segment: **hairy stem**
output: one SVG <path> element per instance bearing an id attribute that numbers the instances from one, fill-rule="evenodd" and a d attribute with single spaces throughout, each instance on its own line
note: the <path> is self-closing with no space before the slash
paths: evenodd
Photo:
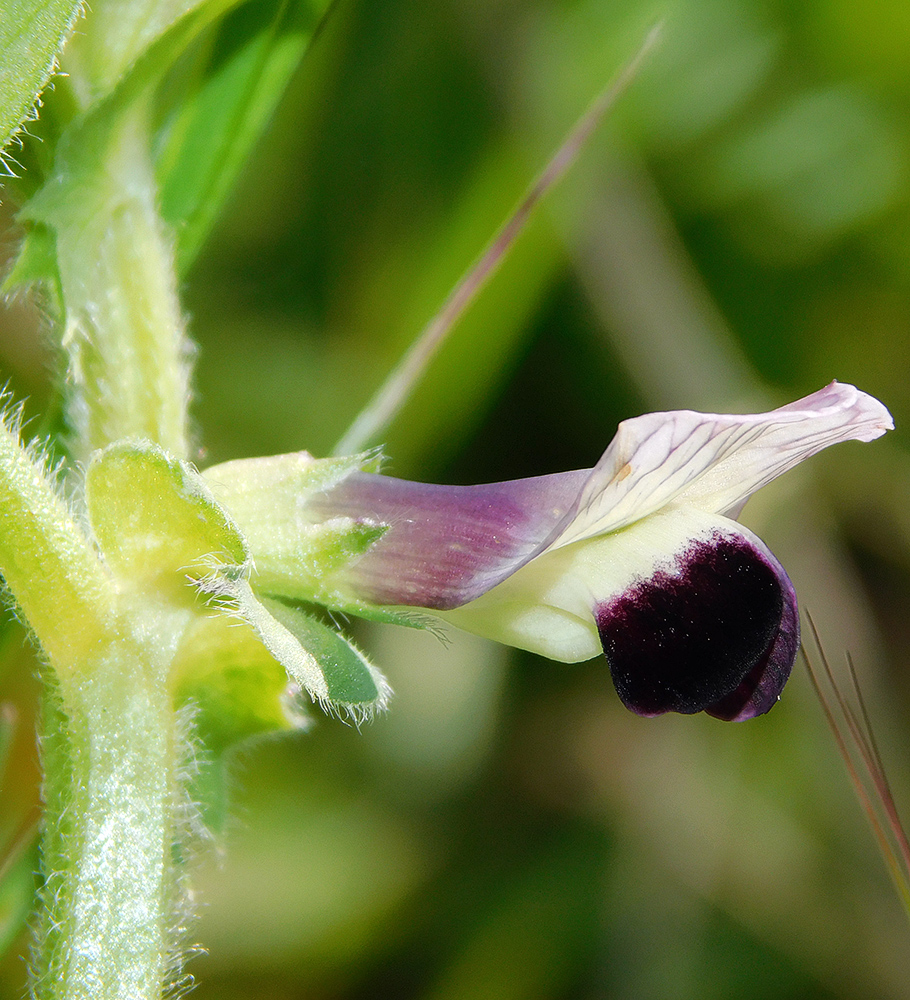
<path id="1" fill-rule="evenodd" d="M 46 879 L 34 970 L 34 995 L 41 1000 L 159 1000 L 176 968 L 180 926 L 178 881 L 174 861 L 180 798 L 179 771 L 182 750 L 169 691 L 158 670 L 149 666 L 133 642 L 119 641 L 87 668 L 79 682 L 58 690 L 66 709 L 52 704 L 45 746 L 47 815 L 43 849 Z"/>
<path id="2" fill-rule="evenodd" d="M 179 891 L 175 851 L 182 801 L 179 786 L 182 751 L 167 673 L 191 609 L 171 607 L 151 594 L 131 591 L 108 574 L 83 530 L 76 524 L 43 468 L 21 445 L 14 431 L 0 424 L 0 571 L 40 643 L 48 665 L 48 717 L 45 728 L 45 828 L 43 866 L 46 878 L 35 959 L 35 996 L 50 1000 L 159 1000 L 174 967 L 179 924 Z"/>
<path id="3" fill-rule="evenodd" d="M 64 323 L 61 342 L 69 361 L 67 412 L 72 431 L 72 451 L 77 460 L 86 461 L 92 451 L 124 437 L 148 438 L 179 457 L 188 455 L 189 348 L 177 293 L 173 249 L 157 210 L 157 191 L 151 164 L 147 100 L 143 98 L 124 110 L 103 108 L 87 116 L 80 129 L 72 126 L 57 150 L 55 174 L 24 208 L 23 218 L 46 226 L 54 235 Z"/>
<path id="4" fill-rule="evenodd" d="M 156 191 L 149 161 L 147 126 L 141 108 L 123 121 L 108 154 L 101 212 L 82 228 L 65 230 L 57 236 L 68 321 L 63 341 L 69 350 L 77 393 L 73 398 L 72 421 L 79 434 L 82 457 L 112 441 L 129 436 L 147 437 L 179 456 L 187 455 L 188 352 L 175 285 L 172 247 L 164 234 L 155 203 Z"/>

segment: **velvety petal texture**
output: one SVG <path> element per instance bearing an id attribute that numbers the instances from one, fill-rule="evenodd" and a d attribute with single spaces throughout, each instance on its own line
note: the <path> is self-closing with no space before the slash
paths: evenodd
<path id="1" fill-rule="evenodd" d="M 743 531 L 730 528 L 692 539 L 672 562 L 595 607 L 594 616 L 616 689 L 626 706 L 641 715 L 658 715 L 670 710 L 688 714 L 704 710 L 720 718 L 742 720 L 769 710 L 787 679 L 799 645 L 798 612 L 795 591 L 782 567 L 761 542 Z"/>

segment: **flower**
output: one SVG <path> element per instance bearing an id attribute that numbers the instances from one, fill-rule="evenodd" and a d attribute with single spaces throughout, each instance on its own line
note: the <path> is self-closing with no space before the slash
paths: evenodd
<path id="1" fill-rule="evenodd" d="M 821 449 L 844 440 L 872 441 L 894 425 L 883 404 L 852 386 L 835 383 L 803 399 L 761 415 L 726 415 L 679 411 L 649 414 L 624 421 L 595 468 L 494 484 L 450 486 L 408 482 L 347 466 L 316 489 L 298 490 L 293 525 L 260 527 L 268 517 L 255 484 L 274 494 L 292 459 L 309 469 L 315 461 L 305 454 L 263 460 L 257 473 L 245 461 L 214 468 L 206 476 L 247 535 L 257 570 L 250 583 L 272 596 L 315 601 L 343 611 L 423 609 L 468 631 L 570 663 L 604 652 L 620 699 L 633 711 L 643 716 L 704 711 L 724 720 L 743 720 L 766 712 L 777 702 L 800 645 L 796 593 L 783 567 L 758 537 L 735 521 L 750 494 Z M 372 532 L 345 557 L 313 570 L 310 543 L 296 553 L 290 540 L 332 531 Z"/>

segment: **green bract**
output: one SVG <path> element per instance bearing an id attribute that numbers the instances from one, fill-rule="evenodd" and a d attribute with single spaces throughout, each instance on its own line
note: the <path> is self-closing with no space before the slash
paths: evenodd
<path id="1" fill-rule="evenodd" d="M 146 442 L 117 443 L 94 455 L 85 474 L 85 501 L 94 536 L 108 566 L 123 588 L 159 592 L 170 584 L 185 603 L 191 598 L 185 586 L 187 578 L 211 571 L 208 567 L 242 567 L 248 559 L 244 540 L 230 518 L 217 503 L 190 464 L 170 457 L 161 449 Z"/>
<path id="2" fill-rule="evenodd" d="M 191 465 L 146 442 L 120 442 L 94 455 L 86 472 L 85 499 L 92 530 L 107 567 L 115 577 L 122 600 L 142 605 L 140 616 L 185 616 L 169 682 L 186 697 L 218 708 L 218 719 L 202 723 L 224 743 L 233 727 L 243 734 L 272 726 L 279 719 L 294 725 L 300 714 L 290 710 L 285 690 L 275 687 L 275 662 L 282 664 L 293 682 L 330 711 L 347 712 L 358 720 L 385 706 L 389 692 L 385 679 L 338 632 L 303 610 L 266 598 L 260 599 L 249 584 L 252 570 L 248 544 L 234 520 Z M 301 537 L 299 547 L 313 566 L 342 563 L 361 548 L 360 532 L 353 523 L 350 530 Z M 237 692 L 253 685 L 240 675 L 244 669 L 258 678 L 258 690 L 270 690 L 281 705 L 245 704 Z M 310 489 L 325 488 L 326 469 L 315 462 Z M 224 616 L 236 619 L 227 629 Z"/>

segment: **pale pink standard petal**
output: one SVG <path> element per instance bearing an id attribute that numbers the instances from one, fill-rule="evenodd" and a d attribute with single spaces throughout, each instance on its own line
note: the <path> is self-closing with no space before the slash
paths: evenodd
<path id="1" fill-rule="evenodd" d="M 890 414 L 879 401 L 850 385 L 835 383 L 800 400 L 767 413 L 735 415 L 675 411 L 649 414 L 620 423 L 616 436 L 584 486 L 574 518 L 550 544 L 561 546 L 623 527 L 673 502 L 684 503 L 712 513 L 737 514 L 749 496 L 770 481 L 828 446 L 848 440 L 871 441 L 894 427 Z"/>

